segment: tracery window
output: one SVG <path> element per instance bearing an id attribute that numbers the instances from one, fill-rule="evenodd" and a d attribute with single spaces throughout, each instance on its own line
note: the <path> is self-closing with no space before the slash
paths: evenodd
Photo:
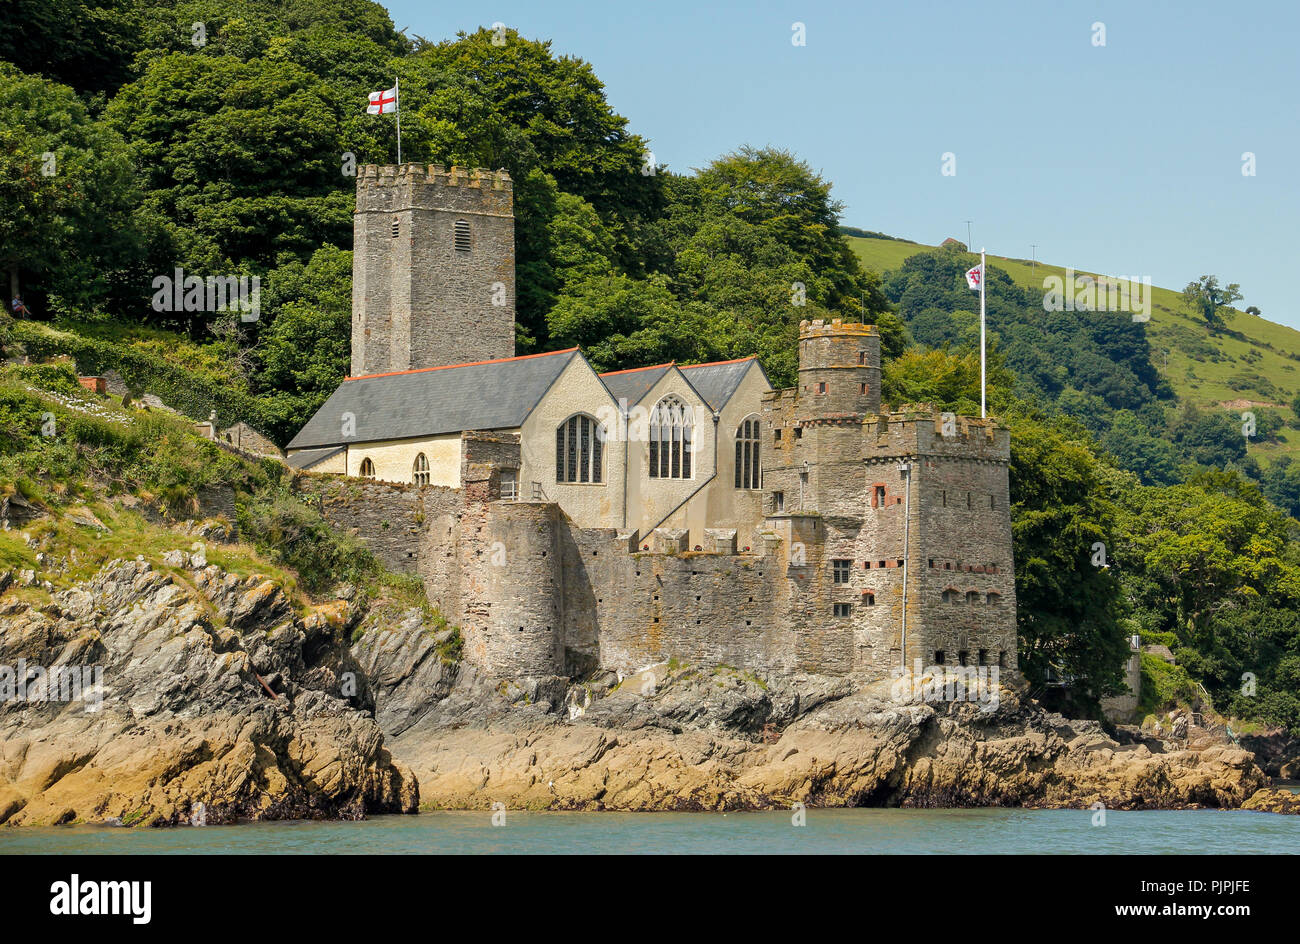
<path id="1" fill-rule="evenodd" d="M 760 459 L 759 420 L 756 416 L 744 420 L 738 428 L 736 432 L 734 486 L 739 489 L 758 489 L 760 485 L 761 470 Z"/>
<path id="2" fill-rule="evenodd" d="M 692 465 L 694 420 L 693 411 L 678 398 L 670 395 L 662 399 L 652 411 L 649 420 L 649 476 L 653 478 L 673 478 L 688 479 L 692 477 Z"/>
<path id="3" fill-rule="evenodd" d="M 556 481 L 563 483 L 586 483 L 599 484 L 603 482 L 603 441 L 599 431 L 598 421 L 586 414 L 574 414 L 556 427 Z"/>

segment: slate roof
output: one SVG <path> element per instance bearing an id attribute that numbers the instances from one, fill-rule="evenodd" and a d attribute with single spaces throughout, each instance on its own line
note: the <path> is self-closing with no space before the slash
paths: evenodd
<path id="1" fill-rule="evenodd" d="M 616 401 L 626 399 L 628 408 L 637 404 L 650 390 L 674 365 L 670 362 L 665 364 L 601 374 L 600 378 Z"/>
<path id="2" fill-rule="evenodd" d="M 292 468 L 300 470 L 307 470 L 327 459 L 342 452 L 346 448 L 342 446 L 335 446 L 301 450 L 287 457 L 287 462 Z"/>
<path id="3" fill-rule="evenodd" d="M 395 439 L 415 438 L 469 430 L 513 429 L 521 424 L 568 365 L 582 354 L 575 349 L 477 363 L 347 378 L 288 445 L 288 449 L 305 449 Z M 342 434 L 344 413 L 355 415 L 356 437 L 344 439 Z"/>
<path id="4" fill-rule="evenodd" d="M 749 369 L 757 361 L 753 356 L 737 360 L 679 367 L 686 378 L 711 408 L 716 412 L 721 410 L 735 392 Z"/>

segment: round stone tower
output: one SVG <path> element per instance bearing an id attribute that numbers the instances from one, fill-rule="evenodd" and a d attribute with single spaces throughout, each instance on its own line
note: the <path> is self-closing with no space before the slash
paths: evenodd
<path id="1" fill-rule="evenodd" d="M 844 323 L 838 319 L 827 322 L 821 319 L 801 321 L 799 335 L 799 373 L 796 414 L 797 419 L 809 419 L 878 413 L 880 408 L 880 335 L 875 326 L 856 323 Z"/>

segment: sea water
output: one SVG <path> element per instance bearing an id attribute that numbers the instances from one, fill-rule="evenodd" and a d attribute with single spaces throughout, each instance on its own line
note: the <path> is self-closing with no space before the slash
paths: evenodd
<path id="1" fill-rule="evenodd" d="M 969 810 L 809 809 L 800 816 L 791 812 L 719 813 L 556 813 L 492 812 L 435 812 L 409 816 L 378 816 L 362 822 L 303 821 L 162 829 L 132 829 L 98 826 L 0 828 L 0 854 L 396 854 L 498 853 L 529 854 L 675 853 L 852 854 L 1271 854 L 1300 852 L 1300 817 L 1241 811 L 1106 811 L 1076 810 L 973 809 Z"/>

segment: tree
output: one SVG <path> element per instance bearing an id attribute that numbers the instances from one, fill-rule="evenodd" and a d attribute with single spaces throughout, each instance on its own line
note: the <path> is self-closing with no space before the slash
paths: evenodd
<path id="1" fill-rule="evenodd" d="M 1184 644 L 1209 653 L 1215 646 L 1215 622 L 1224 615 L 1269 598 L 1292 601 L 1300 597 L 1300 568 L 1289 539 L 1287 518 L 1264 500 L 1257 487 L 1236 473 L 1211 470 L 1194 475 L 1186 484 L 1162 489 L 1144 487 L 1125 491 L 1119 498 L 1125 510 L 1124 530 L 1127 536 L 1119 556 L 1130 568 L 1148 576 L 1144 586 L 1129 588 L 1136 605 L 1162 615 L 1163 628 L 1176 632 Z"/>
<path id="2" fill-rule="evenodd" d="M 628 364 L 652 364 L 675 360 L 685 364 L 717 359 L 721 352 L 710 343 L 710 312 L 700 306 L 682 306 L 659 276 L 637 281 L 624 274 L 586 276 L 569 285 L 550 313 L 550 333 L 557 345 L 580 345 L 598 372 L 616 369 Z"/>
<path id="3" fill-rule="evenodd" d="M 1231 283 L 1225 286 L 1220 286 L 1218 277 L 1213 275 L 1204 275 L 1188 284 L 1182 292 L 1182 300 L 1189 310 L 1202 316 L 1213 332 L 1224 327 L 1224 322 L 1218 310 L 1231 305 L 1243 297 L 1238 283 Z"/>
<path id="4" fill-rule="evenodd" d="M 40 74 L 83 92 L 113 91 L 128 78 L 132 58 L 143 47 L 140 40 L 141 18 L 139 0 L 8 0 L 0 9 L 0 57 L 30 73 Z"/>
<path id="5" fill-rule="evenodd" d="M 1172 397 L 1172 391 L 1153 368 L 1150 347 L 1142 324 L 1133 322 L 1128 314 L 1099 311 L 1044 311 L 1042 294 L 1020 287 L 1006 271 L 990 264 L 985 281 L 988 333 L 996 339 L 1007 368 L 1016 374 L 1018 395 L 1056 398 L 1071 386 L 1079 393 L 1100 397 L 1107 409 L 1136 409 L 1153 399 Z M 883 286 L 888 299 L 895 304 L 914 339 L 934 345 L 949 344 L 974 350 L 978 344 L 978 294 L 970 291 L 962 274 L 979 261 L 954 240 L 952 245 L 916 253 L 905 260 L 901 268 L 888 274 Z"/>
<path id="6" fill-rule="evenodd" d="M 1100 438 L 1100 443 L 1122 468 L 1137 474 L 1145 485 L 1170 485 L 1179 480 L 1179 457 L 1177 449 L 1168 440 L 1162 427 L 1154 428 L 1131 411 L 1122 410 L 1115 413 L 1111 427 Z"/>
<path id="7" fill-rule="evenodd" d="M 132 207 L 140 199 L 131 154 L 120 136 L 91 117 L 72 89 L 48 80 L 27 76 L 5 63 L 0 63 L 0 264 L 7 273 L 10 293 L 30 288 L 50 296 L 51 305 L 62 308 L 93 307 L 111 298 L 120 301 L 142 295 L 145 284 L 135 271 L 141 250 L 141 238 L 132 220 Z"/>
<path id="8" fill-rule="evenodd" d="M 702 205 L 710 216 L 719 216 L 749 224 L 792 251 L 795 257 L 828 278 L 828 293 L 822 301 L 829 309 L 862 316 L 889 309 L 876 276 L 865 273 L 850 245 L 839 233 L 838 222 L 843 205 L 831 197 L 831 183 L 788 151 L 772 148 L 757 149 L 747 146 L 714 160 L 696 175 Z"/>
<path id="9" fill-rule="evenodd" d="M 1079 695 L 1094 700 L 1117 691 L 1128 650 L 1126 634 L 1119 621 L 1123 608 L 1118 579 L 1097 553 L 1112 553 L 1116 543 L 1117 509 L 1110 496 L 1115 479 L 1124 476 L 1106 468 L 1095 456 L 1086 432 L 1066 420 L 1050 420 L 1023 403 L 1008 413 L 1012 447 L 1010 482 L 1021 669 L 1032 683 L 1042 684 L 1052 671 L 1073 678 Z"/>
<path id="10" fill-rule="evenodd" d="M 912 403 L 931 403 L 937 410 L 955 412 L 964 415 L 978 415 L 980 402 L 980 367 L 978 354 L 971 352 L 959 354 L 933 350 L 926 351 L 914 348 L 885 364 L 882 382 L 882 401 L 895 406 Z M 987 403 L 995 412 L 1011 403 L 1011 391 L 1015 381 L 1014 376 L 1004 368 L 998 352 L 992 351 L 986 367 Z"/>
<path id="11" fill-rule="evenodd" d="M 222 273 L 244 264 L 266 272 L 287 253 L 305 261 L 322 244 L 346 245 L 351 234 L 352 179 L 342 173 L 341 154 L 354 148 L 348 135 L 359 119 L 348 116 L 330 88 L 300 66 L 272 58 L 243 62 L 235 58 L 172 53 L 150 64 L 141 78 L 124 89 L 109 105 L 110 120 L 134 143 L 148 192 L 142 213 L 167 235 L 154 247 L 151 265 L 162 273 L 178 264 L 197 275 Z"/>
<path id="12" fill-rule="evenodd" d="M 1264 493 L 1271 502 L 1294 518 L 1300 519 L 1300 464 L 1283 455 L 1273 462 L 1263 474 L 1261 486 Z"/>
<path id="13" fill-rule="evenodd" d="M 347 374 L 350 361 L 351 293 L 352 253 L 327 245 L 316 251 L 306 265 L 292 260 L 268 274 L 262 330 L 253 353 L 257 366 L 253 381 L 270 427 L 263 431 L 284 444 L 307 422 Z"/>
<path id="14" fill-rule="evenodd" d="M 1222 468 L 1231 463 L 1238 463 L 1246 458 L 1247 449 L 1240 422 L 1236 417 L 1225 413 L 1203 413 L 1188 402 L 1171 425 L 1169 431 L 1173 441 L 1189 460 L 1208 467 Z"/>

